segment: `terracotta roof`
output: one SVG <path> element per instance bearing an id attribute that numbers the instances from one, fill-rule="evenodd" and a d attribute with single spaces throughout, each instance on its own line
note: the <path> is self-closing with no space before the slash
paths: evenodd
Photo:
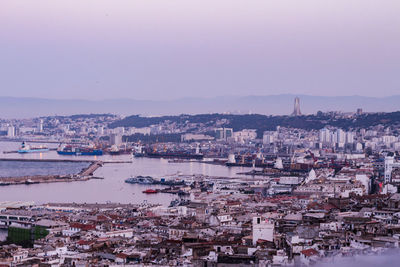
<path id="1" fill-rule="evenodd" d="M 318 251 L 317 251 L 314 249 L 305 249 L 307 250 L 302 250 L 301 253 L 307 257 L 318 255 L 319 255 Z"/>
<path id="2" fill-rule="evenodd" d="M 120 253 L 115 256 L 119 258 L 125 259 L 129 256 L 128 255 L 123 253 Z"/>
<path id="3" fill-rule="evenodd" d="M 79 240 L 78 243 L 78 245 L 90 245 L 94 243 L 94 241 L 84 240 Z"/>
<path id="4" fill-rule="evenodd" d="M 91 230 L 95 229 L 95 226 L 93 225 L 87 224 L 75 223 L 71 223 L 70 226 L 72 228 L 77 228 L 83 230 Z"/>

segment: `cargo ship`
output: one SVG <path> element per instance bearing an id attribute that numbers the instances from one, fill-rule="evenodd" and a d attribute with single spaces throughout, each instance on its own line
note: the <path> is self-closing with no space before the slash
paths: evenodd
<path id="1" fill-rule="evenodd" d="M 103 151 L 101 149 L 97 149 L 90 147 L 76 147 L 69 145 L 65 145 L 67 146 L 61 146 L 57 149 L 57 153 L 60 155 L 81 155 L 86 156 L 99 155 L 103 155 Z"/>
<path id="2" fill-rule="evenodd" d="M 157 180 L 149 176 L 139 176 L 135 177 L 129 178 L 125 180 L 125 183 L 134 184 L 142 184 L 146 185 L 153 184 L 169 186 L 174 186 L 185 185 L 185 181 L 183 180 L 167 180 L 164 178 L 159 179 L 161 180 Z"/>
<path id="3" fill-rule="evenodd" d="M 146 151 L 145 156 L 152 158 L 157 158 L 182 159 L 192 159 L 201 160 L 205 157 L 204 156 L 203 154 L 196 154 L 183 151 L 185 152 L 147 152 Z"/>
<path id="4" fill-rule="evenodd" d="M 266 161 L 264 158 L 260 158 L 255 155 L 250 154 L 246 155 L 238 155 L 230 154 L 226 163 L 225 161 L 225 165 L 229 167 L 235 167 L 233 166 L 244 167 L 257 167 L 262 168 L 273 167 L 274 163 Z"/>
<path id="5" fill-rule="evenodd" d="M 121 153 L 121 151 L 117 145 L 113 145 L 113 147 L 112 145 L 109 151 L 109 154 L 112 155 L 120 155 Z"/>
<path id="6" fill-rule="evenodd" d="M 24 142 L 22 142 L 20 149 L 16 152 L 21 153 L 27 153 L 44 152 L 49 151 L 49 148 L 45 147 L 46 146 L 32 147 L 30 146 Z"/>

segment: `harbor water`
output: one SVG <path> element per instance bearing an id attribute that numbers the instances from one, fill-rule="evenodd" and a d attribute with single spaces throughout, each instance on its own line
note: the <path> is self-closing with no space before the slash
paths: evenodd
<path id="1" fill-rule="evenodd" d="M 7 177 L 17 177 L 37 175 L 64 175 L 77 174 L 83 169 L 88 167 L 90 163 L 86 162 L 49 162 L 27 161 L 0 161 L 0 178 Z"/>
<path id="2" fill-rule="evenodd" d="M 124 182 L 127 178 L 140 175 L 145 176 L 151 176 L 155 178 L 168 177 L 172 177 L 177 174 L 192 175 L 203 175 L 225 177 L 239 177 L 238 172 L 248 171 L 250 168 L 230 167 L 195 162 L 175 163 L 170 163 L 167 159 L 134 158 L 130 155 L 119 155 L 113 156 L 109 155 L 97 156 L 72 156 L 58 155 L 56 151 L 50 151 L 41 153 L 13 154 L 4 154 L 3 151 L 11 151 L 15 150 L 19 147 L 20 143 L 14 142 L 0 142 L 0 158 L 27 159 L 49 159 L 88 160 L 117 161 L 127 161 L 127 163 L 109 163 L 105 164 L 94 173 L 94 176 L 105 178 L 103 179 L 94 179 L 87 181 L 33 184 L 27 185 L 12 185 L 0 187 L 0 202 L 7 201 L 33 201 L 37 204 L 41 204 L 54 202 L 59 203 L 105 203 L 107 202 L 139 204 L 145 202 L 157 204 L 167 205 L 178 196 L 169 194 L 145 194 L 141 192 L 150 188 L 164 188 L 163 186 L 149 185 L 128 184 Z M 54 164 L 55 168 L 65 172 L 71 171 L 66 163 L 66 166 L 56 165 L 60 162 L 41 163 L 40 164 Z M 23 165 L 30 162 L 20 162 L 22 165 L 18 167 L 26 176 L 27 170 Z M 35 173 L 39 170 L 32 169 L 31 163 L 29 172 Z M 0 177 L 5 175 L 1 175 L 7 168 L 2 169 L 0 164 Z M 46 144 L 50 147 L 56 147 L 56 145 Z M 36 168 L 41 168 L 38 164 Z"/>

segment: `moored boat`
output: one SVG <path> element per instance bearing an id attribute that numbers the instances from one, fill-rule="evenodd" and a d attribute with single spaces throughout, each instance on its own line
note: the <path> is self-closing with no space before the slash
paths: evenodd
<path id="1" fill-rule="evenodd" d="M 49 148 L 45 147 L 47 146 L 32 147 L 24 142 L 22 142 L 20 149 L 16 152 L 21 153 L 37 153 L 49 151 Z"/>
<path id="2" fill-rule="evenodd" d="M 121 150 L 120 149 L 117 145 L 113 145 L 113 147 L 112 145 L 109 151 L 109 154 L 112 155 L 117 155 L 121 154 Z"/>
<path id="3" fill-rule="evenodd" d="M 148 176 L 139 176 L 135 177 L 129 178 L 125 180 L 126 183 L 135 184 L 155 184 L 156 182 L 152 177 Z"/>
<path id="4" fill-rule="evenodd" d="M 158 190 L 152 189 L 149 189 L 142 191 L 142 193 L 149 194 L 154 194 L 160 192 Z"/>
<path id="5" fill-rule="evenodd" d="M 57 153 L 60 155 L 82 155 L 86 156 L 99 155 L 103 155 L 103 151 L 100 149 L 96 149 L 92 147 L 76 147 L 69 145 L 65 145 L 67 146 L 61 146 L 57 149 Z"/>
<path id="6" fill-rule="evenodd" d="M 202 160 L 204 157 L 204 155 L 199 153 L 192 153 L 184 151 L 170 152 L 153 152 L 147 151 L 145 154 L 145 156 L 152 158 L 160 158 L 179 159 L 191 159 Z"/>

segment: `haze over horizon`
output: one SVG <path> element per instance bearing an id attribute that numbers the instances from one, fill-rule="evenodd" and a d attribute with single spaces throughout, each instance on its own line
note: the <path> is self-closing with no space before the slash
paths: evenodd
<path id="1" fill-rule="evenodd" d="M 395 0 L 381 1 L 349 0 L 323 1 L 314 0 L 296 1 L 229 1 L 225 0 L 196 2 L 179 0 L 163 1 L 95 0 L 85 0 L 74 3 L 65 0 L 9 1 L 2 1 L 0 10 L 1 60 L 0 96 L 31 97 L 54 99 L 88 99 L 93 100 L 126 98 L 141 100 L 171 100 L 189 97 L 201 97 L 293 94 L 298 95 L 337 96 L 359 95 L 379 97 L 399 94 L 400 44 L 400 2 Z"/>
<path id="2" fill-rule="evenodd" d="M 138 114 L 146 116 L 216 113 L 236 113 L 240 114 L 255 113 L 269 115 L 290 115 L 293 111 L 293 103 L 296 96 L 300 97 L 300 107 L 302 114 L 311 114 L 321 111 L 325 112 L 330 111 L 355 112 L 358 108 L 362 108 L 366 112 L 388 112 L 399 111 L 400 95 L 396 95 L 388 97 L 338 96 L 333 97 L 327 96 L 296 95 L 290 94 L 280 94 L 282 95 L 256 96 L 238 96 L 200 97 L 181 98 L 172 100 L 139 100 L 124 98 L 97 100 L 73 99 L 18 98 L 14 97 L 0 97 L 0 113 L 3 118 L 29 118 L 37 116 L 62 115 L 69 115 L 87 113 L 109 113 L 123 115 L 131 115 Z"/>
<path id="3" fill-rule="evenodd" d="M 188 99 L 203 100 L 207 100 L 219 98 L 234 98 L 257 97 L 278 97 L 282 96 L 295 98 L 296 97 L 311 97 L 334 98 L 348 98 L 355 97 L 375 99 L 380 99 L 392 97 L 396 97 L 400 96 L 400 91 L 398 94 L 388 95 L 381 96 L 383 95 L 372 96 L 355 94 L 330 96 L 313 94 L 301 94 L 303 93 L 295 94 L 290 93 L 274 94 L 241 94 L 243 95 L 235 94 L 217 95 L 207 96 L 209 95 L 201 96 L 185 96 L 167 99 L 157 99 L 143 98 L 143 99 L 131 97 L 114 97 L 95 99 L 91 98 L 77 97 L 68 97 L 64 98 L 50 97 L 21 96 L 21 97 L 9 95 L 0 95 L 0 98 L 21 99 L 27 99 L 52 100 L 58 101 L 59 100 L 71 101 L 75 100 L 82 101 L 92 101 L 96 102 L 118 100 L 146 101 L 168 102 L 172 101 L 176 101 Z"/>

